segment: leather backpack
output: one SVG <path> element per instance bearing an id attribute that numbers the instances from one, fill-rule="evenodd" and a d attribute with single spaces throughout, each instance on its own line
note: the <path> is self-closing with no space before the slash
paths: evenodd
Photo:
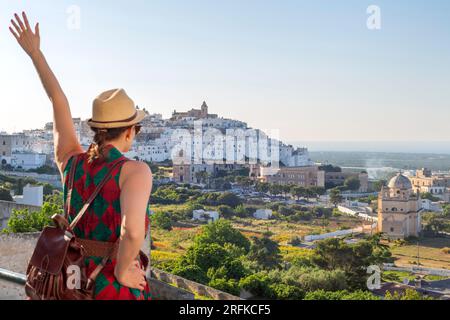
<path id="1" fill-rule="evenodd" d="M 114 169 L 126 160 L 119 161 L 113 165 L 79 212 L 70 225 L 68 219 L 75 172 L 79 158 L 75 155 L 69 175 L 69 190 L 64 208 L 65 214 L 52 216 L 55 226 L 46 227 L 40 236 L 27 269 L 27 279 L 25 287 L 26 293 L 30 300 L 93 300 L 94 280 L 109 260 L 117 253 L 118 241 L 114 243 L 86 240 L 77 238 L 73 230 L 76 226 L 100 191 L 111 177 Z M 99 256 L 104 259 L 88 278 L 85 259 L 90 256 Z M 146 268 L 148 263 L 148 257 L 140 255 Z"/>

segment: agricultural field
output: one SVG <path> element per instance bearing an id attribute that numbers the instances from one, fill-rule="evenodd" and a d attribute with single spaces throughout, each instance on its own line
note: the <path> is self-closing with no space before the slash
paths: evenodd
<path id="1" fill-rule="evenodd" d="M 260 237 L 266 232 L 272 233 L 271 239 L 279 243 L 280 247 L 281 253 L 285 261 L 291 261 L 295 259 L 301 259 L 308 256 L 312 253 L 311 250 L 290 246 L 289 243 L 295 236 L 300 238 L 306 235 L 325 233 L 343 229 L 349 229 L 361 226 L 362 222 L 357 218 L 343 215 L 326 219 L 312 219 L 311 221 L 293 222 L 274 220 L 257 220 L 253 218 L 244 218 L 234 217 L 229 219 L 234 227 L 247 237 L 249 238 L 253 236 Z M 153 249 L 151 253 L 152 261 L 153 266 L 164 268 L 164 265 L 169 264 L 174 261 L 179 257 L 191 246 L 193 238 L 200 232 L 203 224 L 188 220 L 184 220 L 175 223 L 173 229 L 169 231 L 153 227 L 152 231 Z M 173 212 L 188 209 L 187 205 L 152 205 L 150 209 L 154 212 Z M 213 206 L 206 209 L 215 209 Z"/>
<path id="2" fill-rule="evenodd" d="M 450 269 L 450 238 L 425 238 L 420 240 L 419 253 L 420 265 L 424 267 L 437 268 Z M 390 244 L 392 255 L 396 259 L 395 263 L 399 266 L 406 266 L 417 265 L 418 248 L 416 243 L 411 242 L 403 245 L 398 245 L 394 243 Z"/>
<path id="3" fill-rule="evenodd" d="M 258 220 L 251 218 L 235 218 L 231 220 L 234 227 L 248 237 L 253 236 L 259 236 L 266 232 L 272 233 L 271 239 L 277 242 L 281 245 L 285 245 L 295 237 L 302 237 L 313 234 L 319 234 L 331 232 L 338 230 L 355 228 L 361 226 L 362 222 L 357 218 L 346 216 L 340 216 L 327 219 L 314 219 L 309 222 L 291 222 L 275 220 Z"/>

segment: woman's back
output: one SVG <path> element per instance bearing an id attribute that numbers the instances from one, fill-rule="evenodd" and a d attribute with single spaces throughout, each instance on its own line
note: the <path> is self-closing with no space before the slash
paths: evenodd
<path id="1" fill-rule="evenodd" d="M 75 228 L 74 231 L 77 237 L 83 239 L 115 243 L 120 236 L 122 216 L 120 198 L 121 193 L 120 184 L 120 177 L 123 165 L 129 160 L 116 148 L 112 145 L 106 145 L 103 151 L 104 159 L 96 159 L 89 163 L 87 153 L 80 154 L 78 158 L 77 167 L 75 171 L 74 180 L 70 204 L 69 223 L 73 220 L 99 184 L 113 166 L 120 162 L 113 170 L 110 178 L 99 193 Z M 135 289 L 131 289 L 121 286 L 114 277 L 114 269 L 116 262 L 115 258 L 105 266 L 95 283 L 95 299 L 148 299 L 150 295 L 148 285 L 143 293 Z M 69 173 L 74 162 L 74 156 L 67 163 L 64 173 L 64 202 L 66 203 L 68 193 Z M 101 257 L 89 257 L 86 261 L 88 268 L 88 275 L 99 265 L 102 259 Z M 148 229 L 149 221 L 146 216 L 146 229 Z"/>

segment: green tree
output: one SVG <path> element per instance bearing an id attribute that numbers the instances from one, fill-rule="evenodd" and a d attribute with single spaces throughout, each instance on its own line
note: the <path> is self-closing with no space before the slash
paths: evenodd
<path id="1" fill-rule="evenodd" d="M 449 218 L 450 218 L 450 205 L 446 204 L 448 205 L 444 205 L 443 208 L 443 216 Z"/>
<path id="2" fill-rule="evenodd" d="M 313 186 L 315 187 L 311 187 L 310 189 L 314 197 L 318 198 L 319 197 L 325 194 L 326 192 L 325 188 L 323 187 Z"/>
<path id="3" fill-rule="evenodd" d="M 209 281 L 204 270 L 198 266 L 196 265 L 178 263 L 178 265 L 170 272 L 173 274 L 196 282 L 205 284 Z"/>
<path id="4" fill-rule="evenodd" d="M 206 243 L 201 243 L 191 246 L 187 251 L 183 258 L 183 262 L 187 265 L 191 265 L 198 266 L 206 274 L 210 268 L 219 268 L 223 264 L 227 257 L 227 252 L 224 247 L 214 243 L 204 244 Z"/>
<path id="5" fill-rule="evenodd" d="M 226 244 L 232 244 L 238 247 L 244 249 L 246 254 L 250 248 L 250 243 L 248 239 L 240 232 L 232 227 L 231 222 L 221 219 L 209 224 L 202 227 L 201 233 L 194 238 L 194 244 L 210 244 L 214 243 L 222 247 Z"/>
<path id="6" fill-rule="evenodd" d="M 204 171 L 199 171 L 195 173 L 195 177 L 196 177 L 198 183 L 208 184 L 209 183 L 210 175 L 208 172 Z"/>
<path id="7" fill-rule="evenodd" d="M 359 178 L 354 176 L 350 176 L 352 177 L 348 177 L 344 182 L 344 188 L 347 190 L 354 191 L 358 191 L 361 185 L 360 182 Z"/>
<path id="8" fill-rule="evenodd" d="M 297 198 L 297 200 L 299 200 L 306 195 L 306 189 L 304 187 L 300 186 L 293 186 L 290 191 L 291 195 Z"/>
<path id="9" fill-rule="evenodd" d="M 247 258 L 251 261 L 256 262 L 256 263 L 260 270 L 270 270 L 274 268 L 279 268 L 282 260 L 278 243 L 272 240 L 268 237 L 265 236 L 261 238 L 256 237 L 252 237 L 252 243 Z"/>
<path id="10" fill-rule="evenodd" d="M 322 165 L 324 166 L 319 166 L 319 170 L 322 171 L 336 173 L 342 172 L 342 168 L 338 167 L 339 166 L 327 165 Z"/>
<path id="11" fill-rule="evenodd" d="M 7 188 L 0 187 L 0 200 L 12 202 L 13 200 L 12 196 L 11 195 L 10 190 L 6 189 Z"/>
<path id="12" fill-rule="evenodd" d="M 378 264 L 389 261 L 388 258 L 377 253 L 378 248 L 375 241 L 372 239 L 362 240 L 355 244 L 348 244 L 342 239 L 330 238 L 317 243 L 312 260 L 314 264 L 323 269 L 330 270 L 334 270 L 339 269 L 344 271 L 350 288 L 355 289 L 363 289 L 365 285 L 367 277 L 366 270 L 367 266 Z"/>
<path id="13" fill-rule="evenodd" d="M 441 200 L 440 199 L 434 196 L 430 193 L 428 192 L 426 193 L 422 193 L 421 196 L 422 199 L 426 199 L 434 202 L 437 201 Z"/>
<path id="14" fill-rule="evenodd" d="M 238 296 L 240 295 L 240 291 L 239 282 L 233 279 L 215 278 L 211 279 L 207 285 L 218 290 L 229 293 L 233 295 Z"/>
<path id="15" fill-rule="evenodd" d="M 253 184 L 254 183 L 253 180 L 248 177 L 245 177 L 239 176 L 237 177 L 236 177 L 235 181 L 237 184 L 245 189 L 249 189 Z"/>
<path id="16" fill-rule="evenodd" d="M 269 192 L 269 187 L 270 187 L 268 183 L 264 182 L 257 182 L 255 186 L 255 190 L 258 192 L 266 193 Z"/>
<path id="17" fill-rule="evenodd" d="M 338 204 L 342 202 L 343 200 L 343 198 L 339 189 L 337 188 L 333 188 L 330 192 L 330 201 L 335 207 L 336 208 Z"/>
<path id="18" fill-rule="evenodd" d="M 257 298 L 264 298 L 273 297 L 274 295 L 272 288 L 270 287 L 271 283 L 271 279 L 265 274 L 261 273 L 257 273 L 248 276 L 240 280 L 239 285 L 241 288 L 249 292 Z"/>
<path id="19" fill-rule="evenodd" d="M 158 211 L 151 218 L 152 221 L 154 226 L 161 229 L 166 230 L 172 230 L 173 224 L 172 225 L 172 220 L 170 214 L 167 212 Z"/>
<path id="20" fill-rule="evenodd" d="M 270 184 L 269 188 L 269 192 L 273 195 L 277 196 L 283 193 L 283 187 L 281 185 L 277 184 Z"/>
<path id="21" fill-rule="evenodd" d="M 222 205 L 218 207 L 218 213 L 219 213 L 221 217 L 227 218 L 231 218 L 234 214 L 233 208 L 229 207 L 231 206 L 224 205 Z"/>
<path id="22" fill-rule="evenodd" d="M 221 194 L 220 194 L 217 199 L 218 204 L 222 205 L 226 205 L 232 207 L 232 208 L 236 208 L 237 207 L 243 203 L 241 198 L 239 198 L 236 194 L 229 192 L 225 192 Z"/>
<path id="23" fill-rule="evenodd" d="M 305 294 L 303 290 L 296 286 L 289 285 L 282 283 L 276 283 L 269 285 L 269 288 L 274 297 L 274 299 L 281 300 L 303 300 Z"/>
<path id="24" fill-rule="evenodd" d="M 348 289 L 347 277 L 344 271 L 339 269 L 329 270 L 320 269 L 312 267 L 299 267 L 293 266 L 283 274 L 281 281 L 285 283 L 299 287 L 306 292 L 318 290 L 335 291 Z"/>
<path id="25" fill-rule="evenodd" d="M 383 187 L 387 185 L 387 181 L 385 180 L 378 180 L 373 183 L 373 185 L 372 189 L 378 192 L 379 191 L 383 188 L 381 187 Z"/>

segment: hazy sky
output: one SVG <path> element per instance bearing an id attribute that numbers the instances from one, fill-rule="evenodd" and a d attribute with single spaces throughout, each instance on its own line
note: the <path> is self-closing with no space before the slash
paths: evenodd
<path id="1" fill-rule="evenodd" d="M 108 1 L 0 0 L 0 69 L 1 101 L 0 130 L 12 131 L 40 127 L 51 120 L 51 108 L 30 61 L 21 50 L 7 29 L 9 20 L 14 12 L 27 11 L 31 20 L 40 22 L 43 50 L 68 95 L 74 116 L 90 117 L 92 99 L 99 93 L 110 88 L 124 87 L 139 105 L 168 117 L 174 109 L 181 110 L 200 106 L 205 99 L 213 112 L 228 118 L 239 119 L 261 129 L 279 129 L 282 139 L 291 141 L 332 140 L 450 140 L 450 1 L 362 0 L 267 1 L 259 0 L 152 1 L 146 0 Z M 381 8 L 381 30 L 368 30 L 366 8 L 373 3 Z M 69 28 L 70 15 L 66 12 L 70 5 L 77 5 L 81 10 L 80 30 Z"/>

